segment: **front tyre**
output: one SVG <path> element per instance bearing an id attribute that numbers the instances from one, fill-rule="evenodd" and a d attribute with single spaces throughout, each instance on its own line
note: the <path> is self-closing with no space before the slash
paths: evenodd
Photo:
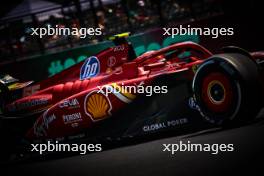
<path id="1" fill-rule="evenodd" d="M 230 124 L 232 122 L 242 122 L 255 117 L 259 111 L 261 106 L 261 84 L 259 75 L 258 66 L 252 59 L 245 55 L 236 53 L 231 53 L 227 54 L 221 54 L 213 56 L 200 65 L 194 77 L 192 87 L 195 101 L 202 117 L 208 122 L 214 125 Z"/>

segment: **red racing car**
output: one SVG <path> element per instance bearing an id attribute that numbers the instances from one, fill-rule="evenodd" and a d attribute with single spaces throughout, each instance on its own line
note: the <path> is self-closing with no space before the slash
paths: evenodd
<path id="1" fill-rule="evenodd" d="M 190 42 L 177 43 L 156 51 L 147 52 L 137 57 L 132 46 L 126 39 L 127 33 L 112 37 L 115 46 L 102 51 L 96 55 L 89 57 L 84 61 L 56 75 L 38 83 L 26 82 L 21 83 L 9 76 L 3 77 L 0 82 L 1 98 L 1 134 L 3 139 L 10 141 L 14 139 L 25 140 L 32 143 L 49 140 L 69 140 L 83 137 L 87 139 L 108 139 L 139 136 L 169 129 L 180 130 L 193 126 L 208 125 L 222 125 L 244 121 L 254 118 L 263 104 L 263 52 L 249 53 L 239 48 L 233 47 L 224 48 L 223 53 L 215 55 L 198 44 Z"/>

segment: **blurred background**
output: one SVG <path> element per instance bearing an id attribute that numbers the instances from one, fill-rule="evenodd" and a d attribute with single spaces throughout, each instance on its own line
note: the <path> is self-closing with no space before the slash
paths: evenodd
<path id="1" fill-rule="evenodd" d="M 44 62 L 43 56 L 46 57 L 45 62 L 49 61 L 43 70 L 44 73 L 32 78 L 39 79 L 51 76 L 64 69 L 84 59 L 88 54 L 92 54 L 91 49 L 95 52 L 99 51 L 109 45 L 105 45 L 99 49 L 85 48 L 85 50 L 90 50 L 90 53 L 80 52 L 75 55 L 73 49 L 83 47 L 99 44 L 113 34 L 129 31 L 134 34 L 145 33 L 154 29 L 182 24 L 194 24 L 201 27 L 234 27 L 235 38 L 231 38 L 227 44 L 239 44 L 250 50 L 263 49 L 259 41 L 261 36 L 263 37 L 261 24 L 262 17 L 260 1 L 254 0 L 241 2 L 226 0 L 122 0 L 15 0 L 10 2 L 4 2 L 0 8 L 0 65 L 1 71 L 5 71 L 15 72 L 24 75 L 18 69 L 14 69 L 16 64 L 26 60 L 30 60 L 24 67 L 29 68 L 31 63 L 34 67 L 34 60 L 38 59 L 40 65 L 40 60 Z M 55 35 L 42 38 L 29 35 L 32 33 L 31 28 L 46 27 L 51 26 L 84 28 L 99 27 L 103 29 L 103 36 L 91 36 L 84 38 L 77 36 Z M 65 55 L 69 56 L 73 60 L 65 60 L 67 58 L 51 54 L 68 51 Z M 211 46 L 211 41 L 201 38 L 193 41 L 204 43 Z M 52 64 L 57 66 L 57 71 L 51 71 Z M 219 42 L 226 41 L 223 37 Z M 212 43 L 218 43 L 217 38 Z M 54 56 L 58 59 L 54 61 Z M 24 78 L 28 78 L 27 74 Z M 61 67 L 57 62 L 60 62 Z"/>

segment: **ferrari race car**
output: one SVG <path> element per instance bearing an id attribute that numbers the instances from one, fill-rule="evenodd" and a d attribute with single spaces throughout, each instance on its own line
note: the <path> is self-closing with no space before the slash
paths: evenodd
<path id="1" fill-rule="evenodd" d="M 264 54 L 260 52 L 250 53 L 235 47 L 226 47 L 221 54 L 214 54 L 198 44 L 190 42 L 177 43 L 156 51 L 149 51 L 137 57 L 132 46 L 126 38 L 129 34 L 122 34 L 111 37 L 115 46 L 102 51 L 96 55 L 89 57 L 84 61 L 69 68 L 56 75 L 38 83 L 28 82 L 21 82 L 9 76 L 2 77 L 0 85 L 1 109 L 1 137 L 7 141 L 17 141 L 22 139 L 31 143 L 49 140 L 69 140 L 84 137 L 88 139 L 100 138 L 105 139 L 140 136 L 170 129 L 182 129 L 192 126 L 202 125 L 217 126 L 236 123 L 255 118 L 257 114 L 263 105 L 263 68 Z"/>

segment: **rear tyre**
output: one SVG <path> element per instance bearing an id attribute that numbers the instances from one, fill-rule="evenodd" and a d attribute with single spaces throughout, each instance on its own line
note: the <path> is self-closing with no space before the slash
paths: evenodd
<path id="1" fill-rule="evenodd" d="M 208 122 L 215 125 L 233 124 L 235 122 L 243 122 L 255 118 L 261 107 L 261 88 L 262 84 L 261 83 L 257 63 L 249 57 L 245 55 L 237 53 L 231 53 L 227 54 L 221 54 L 213 56 L 200 65 L 194 77 L 192 86 L 195 100 L 201 115 Z"/>
<path id="2" fill-rule="evenodd" d="M 0 82 L 0 114 L 3 114 L 4 106 L 10 97 L 10 92 L 8 88 L 4 83 Z"/>

